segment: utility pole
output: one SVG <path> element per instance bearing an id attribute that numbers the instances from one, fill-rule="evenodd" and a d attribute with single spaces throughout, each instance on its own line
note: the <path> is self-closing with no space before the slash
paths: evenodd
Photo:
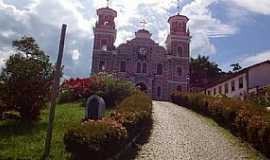
<path id="1" fill-rule="evenodd" d="M 47 137 L 46 137 L 44 153 L 43 158 L 44 160 L 48 160 L 49 158 L 51 142 L 52 137 L 53 123 L 55 115 L 55 113 L 56 99 L 58 95 L 60 82 L 61 74 L 61 70 L 63 55 L 65 39 L 67 26 L 68 25 L 64 24 L 62 25 L 61 36 L 59 46 L 58 58 L 55 66 L 54 75 L 53 90 L 51 100 L 49 115 L 49 119 L 47 133 Z"/>

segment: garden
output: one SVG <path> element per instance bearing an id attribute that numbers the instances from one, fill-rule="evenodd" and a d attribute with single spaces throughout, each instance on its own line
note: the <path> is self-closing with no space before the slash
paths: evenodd
<path id="1" fill-rule="evenodd" d="M 130 82 L 118 79 L 112 74 L 101 73 L 84 79 L 79 78 L 66 80 L 62 83 L 58 97 L 52 138 L 50 159 L 89 159 L 89 157 L 98 160 L 110 158 L 118 158 L 126 151 L 127 147 L 139 137 L 150 131 L 152 126 L 152 101 L 150 97 L 138 90 Z M 49 62 L 49 58 L 44 52 L 40 50 L 34 39 L 30 37 L 25 37 L 12 43 L 16 53 L 10 56 L 0 75 L 0 159 L 42 159 L 43 155 L 45 139 L 48 125 L 48 108 L 52 93 L 53 65 Z M 99 120 L 93 120 L 85 118 L 85 108 L 87 99 L 92 95 L 97 95 L 103 98 L 106 104 L 105 116 Z"/>
<path id="2" fill-rule="evenodd" d="M 255 148 L 265 155 L 265 156 L 270 157 L 270 112 L 266 110 L 266 108 L 253 101 L 241 101 L 241 100 L 224 97 L 212 97 L 201 94 L 192 94 L 177 92 L 173 92 L 171 96 L 172 101 L 177 104 L 192 110 L 196 112 L 209 117 L 213 119 L 220 125 L 228 129 L 235 135 L 239 137 L 243 140 L 248 142 Z"/>

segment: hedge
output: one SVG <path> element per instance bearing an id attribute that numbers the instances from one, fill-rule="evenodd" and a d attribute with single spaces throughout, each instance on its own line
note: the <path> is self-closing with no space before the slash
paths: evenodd
<path id="1" fill-rule="evenodd" d="M 171 97 L 173 102 L 184 107 L 191 109 L 197 112 L 210 117 L 214 119 L 218 123 L 226 128 L 230 129 L 231 132 L 240 137 L 244 140 L 250 143 L 254 147 L 260 151 L 268 157 L 270 157 L 270 112 L 267 112 L 265 108 L 257 106 L 252 103 L 235 99 L 224 97 L 210 97 L 205 95 L 199 94 L 192 94 L 176 92 L 171 95 Z"/>
<path id="2" fill-rule="evenodd" d="M 64 142 L 66 150 L 71 153 L 73 159 L 83 160 L 86 159 L 91 159 L 100 160 L 109 158 L 117 154 L 124 149 L 127 144 L 131 142 L 138 133 L 149 131 L 151 129 L 152 119 L 152 102 L 150 98 L 143 93 L 137 92 L 123 100 L 114 112 L 110 116 L 98 121 L 88 120 L 82 122 L 80 126 L 75 126 L 67 130 L 64 136 Z"/>

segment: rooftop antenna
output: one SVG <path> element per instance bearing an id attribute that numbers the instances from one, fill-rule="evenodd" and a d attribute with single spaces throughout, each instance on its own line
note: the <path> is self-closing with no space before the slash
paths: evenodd
<path id="1" fill-rule="evenodd" d="M 140 23 L 143 29 L 145 29 L 147 23 L 145 19 L 143 19 Z"/>

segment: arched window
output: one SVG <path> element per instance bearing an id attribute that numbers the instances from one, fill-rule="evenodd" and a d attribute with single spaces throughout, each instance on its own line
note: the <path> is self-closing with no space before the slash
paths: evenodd
<path id="1" fill-rule="evenodd" d="M 160 98 L 161 96 L 161 87 L 158 87 L 157 90 L 157 97 Z"/>
<path id="2" fill-rule="evenodd" d="M 177 71 L 178 76 L 182 76 L 182 69 L 183 68 L 179 67 L 178 66 Z"/>
<path id="3" fill-rule="evenodd" d="M 178 52 L 178 56 L 181 57 L 183 56 L 183 52 L 182 47 L 178 47 L 178 51 L 176 52 Z"/>
<path id="4" fill-rule="evenodd" d="M 163 71 L 162 64 L 158 64 L 157 67 L 157 75 L 162 75 Z"/>
<path id="5" fill-rule="evenodd" d="M 105 69 L 105 62 L 104 61 L 100 61 L 99 66 L 99 71 L 104 71 Z"/>
<path id="6" fill-rule="evenodd" d="M 182 86 L 177 86 L 177 91 L 181 92 L 182 90 Z"/>
<path id="7" fill-rule="evenodd" d="M 137 73 L 141 73 L 141 64 L 139 63 L 137 63 Z"/>
<path id="8" fill-rule="evenodd" d="M 101 43 L 101 48 L 103 51 L 107 51 L 108 50 L 107 41 L 108 40 L 102 40 Z"/>
<path id="9" fill-rule="evenodd" d="M 143 65 L 143 73 L 147 73 L 147 64 L 145 62 Z"/>
<path id="10" fill-rule="evenodd" d="M 125 61 L 121 61 L 120 66 L 120 72 L 126 72 L 126 62 Z"/>

